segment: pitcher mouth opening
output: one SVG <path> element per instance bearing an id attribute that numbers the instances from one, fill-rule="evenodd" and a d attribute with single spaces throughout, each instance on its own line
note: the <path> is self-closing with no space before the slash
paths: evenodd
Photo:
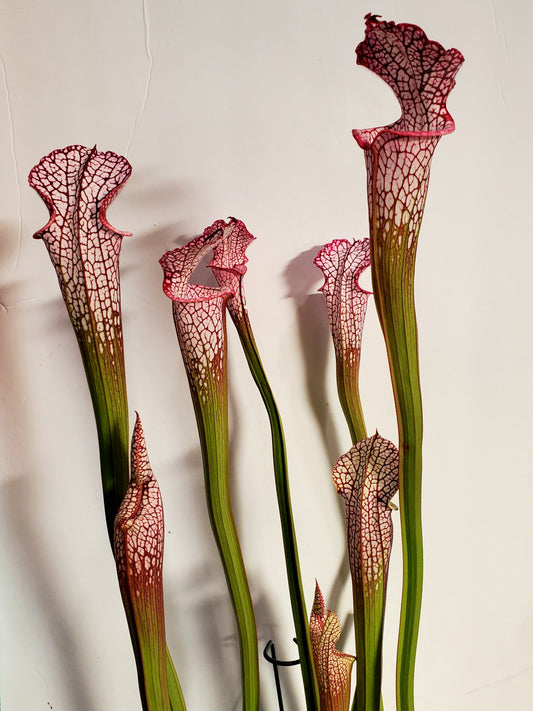
<path id="1" fill-rule="evenodd" d="M 420 130 L 408 130 L 394 129 L 394 125 L 367 129 L 352 129 L 352 135 L 360 147 L 365 150 L 371 148 L 377 137 L 387 133 L 393 136 L 409 138 L 417 138 L 424 139 L 439 138 L 445 135 L 451 134 L 455 129 L 455 123 L 451 116 L 442 129 L 426 131 Z"/>

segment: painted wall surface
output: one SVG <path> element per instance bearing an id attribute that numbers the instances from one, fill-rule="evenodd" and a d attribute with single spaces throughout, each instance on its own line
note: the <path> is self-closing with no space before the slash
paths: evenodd
<path id="1" fill-rule="evenodd" d="M 158 260 L 162 253 L 230 214 L 243 219 L 256 236 L 245 284 L 256 336 L 284 421 L 304 584 L 311 602 L 315 578 L 344 623 L 343 650 L 353 651 L 342 507 L 331 482 L 331 465 L 350 443 L 336 394 L 334 364 L 318 270 L 311 264 L 318 246 L 332 239 L 367 236 L 366 179 L 363 156 L 350 130 L 392 123 L 399 106 L 385 83 L 355 63 L 354 48 L 364 35 L 363 17 L 370 9 L 388 19 L 419 24 L 431 38 L 462 51 L 466 59 L 448 103 L 458 129 L 437 147 L 418 254 L 416 287 L 425 414 L 424 475 L 425 585 L 416 685 L 417 709 L 435 711 L 524 711 L 533 689 L 533 570 L 531 562 L 533 479 L 530 446 L 533 423 L 531 229 L 533 6 L 504 0 L 385 1 L 373 8 L 362 2 L 208 0 L 0 1 L 0 694 L 3 711 L 115 711 L 140 709 L 134 664 L 104 524 L 95 424 L 78 350 L 46 250 L 31 235 L 49 219 L 44 204 L 27 185 L 27 172 L 46 152 L 75 142 L 121 153 L 133 164 L 133 175 L 107 214 L 114 227 L 134 233 L 123 242 L 121 268 L 129 402 L 142 415 L 151 461 L 164 497 L 166 521 L 165 587 L 169 641 L 190 711 L 239 708 L 239 670 L 233 617 L 205 511 L 200 454 L 193 412 Z M 263 646 L 272 638 L 282 659 L 295 657 L 265 414 L 233 332 L 229 340 L 234 504 Z M 393 406 L 383 344 L 371 300 L 366 325 L 361 383 L 369 430 L 397 440 Z M 394 664 L 402 566 L 397 534 L 390 577 L 385 660 L 385 708 L 394 708 Z M 298 670 L 283 672 L 286 709 L 303 709 Z M 277 708 L 271 668 L 262 662 L 263 710 Z"/>

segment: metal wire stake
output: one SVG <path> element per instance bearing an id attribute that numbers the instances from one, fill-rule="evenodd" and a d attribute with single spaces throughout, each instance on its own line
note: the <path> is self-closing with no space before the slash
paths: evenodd
<path id="1" fill-rule="evenodd" d="M 300 659 L 289 661 L 282 661 L 277 659 L 275 652 L 275 647 L 273 641 L 269 640 L 264 648 L 263 655 L 266 660 L 273 665 L 273 669 L 276 687 L 279 711 L 284 711 L 281 686 L 279 675 L 278 667 L 282 666 L 283 667 L 293 666 L 300 663 Z M 293 641 L 298 642 L 295 638 Z"/>

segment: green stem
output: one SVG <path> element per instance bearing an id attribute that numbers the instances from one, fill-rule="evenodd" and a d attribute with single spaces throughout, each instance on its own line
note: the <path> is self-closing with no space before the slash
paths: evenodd
<path id="1" fill-rule="evenodd" d="M 417 329 L 414 299 L 414 270 L 419 222 L 412 235 L 408 225 L 401 231 L 392 227 L 390 232 L 384 234 L 374 219 L 372 246 L 372 275 L 376 304 L 386 343 L 397 415 L 399 436 L 399 495 L 403 560 L 403 581 L 397 664 L 397 711 L 414 711 L 414 674 L 422 595 L 423 557 L 421 495 L 422 460 L 422 405 L 420 388 Z M 409 249 L 399 247 L 398 244 L 411 244 Z M 379 239 L 379 250 L 375 245 Z"/>
<path id="2" fill-rule="evenodd" d="M 184 697 L 176 670 L 168 648 L 167 649 L 167 679 L 170 703 L 172 711 L 186 711 L 186 707 Z"/>
<path id="3" fill-rule="evenodd" d="M 82 335 L 75 329 L 77 335 L 94 411 L 98 438 L 101 474 L 106 522 L 110 542 L 113 549 L 113 533 L 115 517 L 126 492 L 129 480 L 129 423 L 124 358 L 119 356 L 115 359 L 113 370 L 109 366 L 110 357 L 106 351 L 102 357 L 86 338 L 86 334 Z M 154 682 L 147 671 L 151 658 L 143 659 L 142 647 L 134 614 L 129 601 L 123 595 L 123 601 L 136 663 L 141 703 L 145 711 L 154 707 L 154 698 L 157 707 L 157 699 L 160 694 L 157 690 L 160 680 L 158 670 Z M 185 711 L 185 705 L 176 673 L 167 647 L 167 657 L 173 672 L 173 677 L 168 677 L 170 699 L 172 711 Z M 121 336 L 114 344 L 116 353 L 123 353 Z M 165 695 L 162 708 L 167 708 L 168 699 Z"/>
<path id="4" fill-rule="evenodd" d="M 422 443 L 422 406 L 418 370 L 418 359 L 414 303 L 409 303 L 408 294 L 405 294 L 397 309 L 397 319 L 402 326 L 394 328 L 389 323 L 388 332 L 393 333 L 395 342 L 390 354 L 393 376 L 393 386 L 399 424 L 400 482 L 399 496 L 403 558 L 403 581 L 397 665 L 397 698 L 399 711 L 412 711 L 414 707 L 414 673 L 422 594 L 423 564 L 422 516 L 421 507 Z"/>
<path id="5" fill-rule="evenodd" d="M 297 542 L 292 512 L 285 443 L 280 415 L 260 358 L 247 313 L 243 306 L 240 318 L 234 319 L 250 370 L 267 410 L 271 431 L 275 483 L 282 533 L 288 583 L 292 610 L 300 656 L 300 661 L 305 693 L 307 711 L 320 711 L 320 700 L 311 644 L 308 619 L 301 578 Z"/>
<path id="6" fill-rule="evenodd" d="M 219 551 L 237 624 L 240 648 L 243 703 L 243 711 L 257 711 L 259 704 L 259 675 L 258 646 L 254 612 L 231 505 L 229 465 L 228 403 L 226 362 L 224 356 L 221 374 L 217 378 L 211 372 L 200 381 L 196 381 L 193 368 L 187 367 L 188 378 L 199 431 L 203 463 L 208 513 L 215 540 Z M 187 352 L 182 348 L 183 358 L 188 358 Z"/>
<path id="7" fill-rule="evenodd" d="M 101 475 L 106 523 L 111 546 L 113 546 L 113 530 L 115 517 L 126 492 L 129 481 L 129 424 L 125 372 L 123 359 L 119 357 L 112 373 L 108 372 L 107 363 L 99 358 L 94 348 L 79 339 L 81 353 L 94 410 L 98 438 Z"/>
<path id="8" fill-rule="evenodd" d="M 354 587 L 354 606 L 357 659 L 356 671 L 357 675 L 356 691 L 352 707 L 353 711 L 378 711 L 384 707 L 381 697 L 382 663 L 383 622 L 385 603 L 386 580 L 374 594 L 364 590 L 363 584 L 360 580 L 358 585 Z"/>
<path id="9" fill-rule="evenodd" d="M 78 343 L 91 397 L 97 428 L 104 507 L 109 540 L 113 549 L 115 518 L 126 494 L 129 482 L 129 425 L 120 301 L 119 256 L 122 237 L 128 233 L 114 231 L 105 217 L 106 209 L 132 170 L 126 159 L 111 152 L 103 153 L 80 146 L 68 146 L 44 157 L 31 171 L 29 181 L 49 207 L 50 221 L 34 237 L 43 239 L 57 274 L 61 291 Z M 148 697 L 153 697 L 151 708 L 167 706 L 166 673 L 159 649 L 147 656 L 146 649 L 157 636 L 142 631 L 126 592 L 122 590 L 125 609 L 137 666 L 140 693 L 143 710 L 149 707 Z"/>
<path id="10" fill-rule="evenodd" d="M 349 429 L 353 446 L 367 437 L 367 433 L 362 406 L 360 398 L 359 385 L 359 364 L 351 367 L 342 358 L 337 360 L 337 388 L 339 400 Z"/>

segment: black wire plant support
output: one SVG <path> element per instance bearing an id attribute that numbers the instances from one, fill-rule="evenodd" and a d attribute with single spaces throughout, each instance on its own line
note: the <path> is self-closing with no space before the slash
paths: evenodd
<path id="1" fill-rule="evenodd" d="M 300 658 L 292 661 L 286 661 L 278 660 L 275 653 L 275 646 L 272 640 L 269 640 L 266 645 L 263 652 L 264 657 L 273 667 L 274 676 L 278 701 L 279 711 L 284 711 L 284 708 L 282 694 L 280 679 L 278 667 L 286 667 L 298 665 L 300 662 Z M 296 639 L 292 640 L 297 643 Z"/>

